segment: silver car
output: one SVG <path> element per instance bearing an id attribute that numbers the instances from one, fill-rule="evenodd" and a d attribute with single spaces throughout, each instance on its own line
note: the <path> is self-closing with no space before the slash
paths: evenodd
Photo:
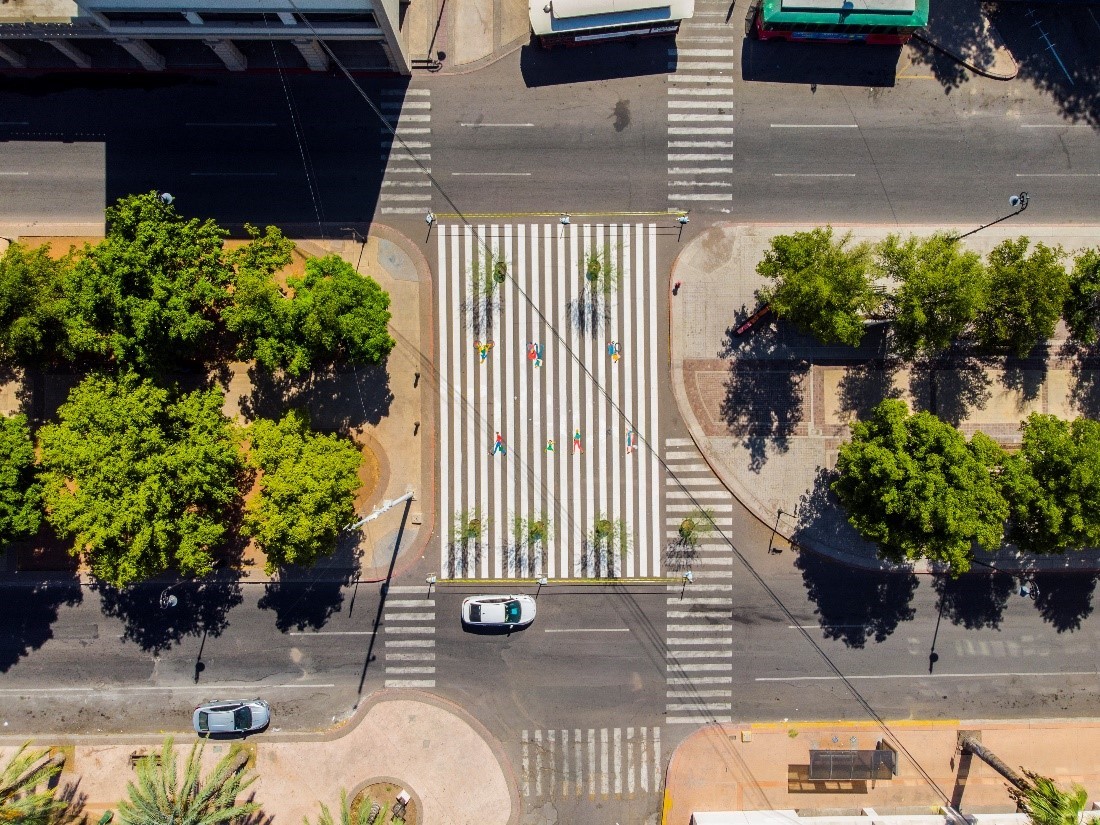
<path id="1" fill-rule="evenodd" d="M 195 710 L 193 716 L 193 727 L 199 735 L 218 734 L 245 734 L 261 730 L 270 723 L 270 708 L 267 702 L 258 698 L 251 700 L 216 700 L 199 705 Z"/>
<path id="2" fill-rule="evenodd" d="M 536 614 L 536 600 L 529 595 L 482 595 L 469 597 L 463 600 L 461 608 L 461 617 L 464 624 L 485 627 L 523 627 L 532 623 Z"/>

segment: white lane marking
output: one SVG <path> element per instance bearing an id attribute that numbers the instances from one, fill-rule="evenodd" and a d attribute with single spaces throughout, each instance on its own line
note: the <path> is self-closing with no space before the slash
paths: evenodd
<path id="1" fill-rule="evenodd" d="M 452 176 L 531 176 L 532 173 L 528 172 L 451 172 Z"/>
<path id="2" fill-rule="evenodd" d="M 430 96 L 430 89 L 421 89 L 403 88 L 401 89 L 385 89 L 381 91 L 384 96 L 397 96 L 401 97 L 412 96 Z"/>
<path id="3" fill-rule="evenodd" d="M 677 174 L 732 174 L 733 170 L 732 167 L 671 167 L 667 170 L 670 175 Z"/>
<path id="4" fill-rule="evenodd" d="M 756 677 L 755 681 L 760 682 L 824 681 L 836 681 L 842 678 L 849 680 L 923 679 L 944 679 L 948 678 L 961 679 L 1022 677 L 1042 678 L 1047 677 L 1082 676 L 1100 676 L 1100 671 L 1087 671 L 1025 672 L 974 673 L 895 674 L 851 675 L 843 677 L 833 676 L 760 677 Z"/>
<path id="5" fill-rule="evenodd" d="M 247 127 L 276 127 L 278 124 L 274 122 L 186 122 L 185 125 L 189 127 L 228 127 L 232 128 Z"/>
<path id="6" fill-rule="evenodd" d="M 530 773 L 530 767 L 528 737 L 528 731 L 523 729 L 521 741 L 521 752 L 523 788 L 523 797 L 530 797 L 530 785 L 529 781 Z"/>
<path id="7" fill-rule="evenodd" d="M 691 685 L 714 684 L 732 684 L 732 676 L 708 676 L 704 677 L 696 676 L 694 677 L 668 677 L 666 680 L 667 685 Z"/>
<path id="8" fill-rule="evenodd" d="M 463 127 L 474 128 L 529 128 L 534 127 L 535 123 L 485 123 L 465 122 L 458 124 Z"/>
<path id="9" fill-rule="evenodd" d="M 387 611 L 384 617 L 389 621 L 423 621 L 434 622 L 436 613 L 395 613 Z M 354 635 L 354 633 L 349 633 L 349 635 Z"/>
<path id="10" fill-rule="evenodd" d="M 627 769 L 627 792 L 633 795 L 635 788 L 634 763 L 634 737 L 635 729 L 632 727 L 628 727 L 626 737 Z"/>
<path id="11" fill-rule="evenodd" d="M 728 148 L 732 149 L 734 145 L 732 141 L 668 141 L 667 148 L 674 149 L 687 149 L 716 148 L 723 149 Z"/>
<path id="12" fill-rule="evenodd" d="M 609 794 L 608 753 L 608 728 L 602 728 L 600 732 L 600 763 L 601 785 L 601 793 L 605 796 Z"/>
<path id="13" fill-rule="evenodd" d="M 385 682 L 385 687 L 390 688 L 430 688 L 435 687 L 435 680 L 419 680 L 387 679 Z"/>
<path id="14" fill-rule="evenodd" d="M 47 688 L 0 688 L 0 694 L 12 694 L 16 695 L 33 694 L 76 693 L 117 693 L 175 691 L 194 691 L 198 690 L 206 692 L 225 690 L 254 690 L 259 687 L 265 690 L 280 689 L 324 689 L 337 687 L 332 683 L 283 684 L 269 685 L 252 682 L 245 684 L 229 684 L 142 686 L 130 686 L 108 687 L 103 686 L 87 687 Z"/>
<path id="15" fill-rule="evenodd" d="M 596 762 L 595 737 L 595 729 L 587 729 L 587 745 L 588 757 L 587 764 L 589 765 L 588 780 L 588 790 L 589 796 L 595 796 L 595 790 Z"/>
<path id="16" fill-rule="evenodd" d="M 1028 178 L 1032 177 L 1043 178 L 1059 178 L 1068 177 L 1072 178 L 1083 177 L 1100 177 L 1100 173 L 1017 173 L 1015 177 L 1022 178 Z"/>
<path id="17" fill-rule="evenodd" d="M 404 653 L 386 652 L 386 661 L 435 661 L 436 656 L 434 652 L 413 653 Z"/>
<path id="18" fill-rule="evenodd" d="M 797 129 L 805 128 L 810 129 L 822 128 L 820 129 L 845 128 L 858 128 L 858 124 L 776 124 L 772 123 L 769 128 L 778 129 L 784 128 Z"/>
<path id="19" fill-rule="evenodd" d="M 1054 129 L 1075 128 L 1089 129 L 1094 128 L 1087 124 L 1020 124 L 1020 128 L 1025 129 Z"/>
<path id="20" fill-rule="evenodd" d="M 666 711 L 671 712 L 698 711 L 719 711 L 723 710 L 728 711 L 732 710 L 732 702 L 699 702 L 697 703 L 672 703 L 666 704 Z"/>
<path id="21" fill-rule="evenodd" d="M 28 176 L 30 172 L 26 171 L 0 171 L 0 176 Z"/>
<path id="22" fill-rule="evenodd" d="M 614 748 L 614 792 L 621 795 L 622 789 L 622 776 L 621 772 L 622 758 L 622 729 L 617 727 L 614 730 L 613 744 Z"/>
<path id="23" fill-rule="evenodd" d="M 542 756 L 543 752 L 542 739 L 542 730 L 540 729 L 535 731 L 534 736 L 535 762 L 535 796 L 542 796 Z"/>
<path id="24" fill-rule="evenodd" d="M 734 131 L 732 126 L 724 127 L 668 127 L 668 135 L 725 135 L 732 136 Z"/>
<path id="25" fill-rule="evenodd" d="M 435 672 L 435 666 L 424 666 L 392 667 L 386 666 L 386 674 L 410 675 L 417 674 L 431 674 Z"/>
<path id="26" fill-rule="evenodd" d="M 562 633 L 585 632 L 629 632 L 629 628 L 579 628 L 573 629 L 551 628 L 547 628 L 543 632 L 550 633 Z"/>
<path id="27" fill-rule="evenodd" d="M 827 178 L 848 177 L 852 178 L 856 177 L 856 173 L 773 173 L 773 177 L 790 178 L 802 177 L 819 178 Z"/>
<path id="28" fill-rule="evenodd" d="M 648 728 L 642 727 L 640 730 L 641 734 L 641 738 L 639 760 L 639 769 L 641 790 L 644 793 L 648 792 Z"/>
<path id="29" fill-rule="evenodd" d="M 562 784 L 561 793 L 563 797 L 569 795 L 570 770 L 570 756 L 569 737 L 570 733 L 569 729 L 564 729 L 560 731 L 562 759 Z"/>
<path id="30" fill-rule="evenodd" d="M 365 631 L 291 631 L 286 635 L 295 636 L 348 636 L 373 635 L 377 632 L 374 630 L 369 630 Z"/>
<path id="31" fill-rule="evenodd" d="M 691 698 L 695 697 L 702 698 L 721 698 L 730 696 L 730 691 L 727 689 L 709 689 L 705 690 L 666 690 L 666 698 Z"/>
<path id="32" fill-rule="evenodd" d="M 733 122 L 734 118 L 734 114 L 674 114 L 670 113 L 667 117 L 668 121 L 673 122 L 706 122 L 710 121 L 719 122 Z"/>
<path id="33" fill-rule="evenodd" d="M 733 57 L 735 52 L 731 49 L 694 49 L 690 48 L 684 49 L 674 49 L 669 49 L 669 56 L 676 57 Z"/>
<path id="34" fill-rule="evenodd" d="M 733 80 L 732 75 L 688 75 L 672 74 L 667 77 L 667 82 L 672 83 L 728 83 L 732 84 Z M 732 85 L 728 91 L 732 92 Z"/>

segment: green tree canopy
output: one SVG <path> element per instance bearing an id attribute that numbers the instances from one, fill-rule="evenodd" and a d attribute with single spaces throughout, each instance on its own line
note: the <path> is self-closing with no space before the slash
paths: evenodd
<path id="1" fill-rule="evenodd" d="M 789 319 L 800 329 L 815 336 L 824 344 L 841 343 L 858 347 L 864 333 L 864 317 L 878 308 L 882 300 L 871 280 L 872 264 L 871 247 L 864 243 L 849 247 L 850 233 L 836 241 L 831 227 L 772 237 L 770 248 L 757 266 L 757 273 L 775 282 L 761 290 L 758 298 L 768 303 L 778 316 Z"/>
<path id="2" fill-rule="evenodd" d="M 0 416 L 0 546 L 19 536 L 32 534 L 38 529 L 41 519 L 41 503 L 40 488 L 35 479 L 35 462 L 34 447 L 26 415 Z"/>
<path id="3" fill-rule="evenodd" d="M 223 313 L 228 328 L 238 336 L 241 357 L 255 357 L 260 365 L 271 371 L 282 369 L 295 377 L 321 363 L 342 361 L 355 365 L 377 364 L 384 360 L 396 343 L 388 333 L 390 297 L 372 278 L 360 275 L 350 263 L 335 255 L 307 260 L 303 277 L 287 279 L 292 295 L 284 294 L 274 280 L 273 273 L 262 268 L 240 267 L 233 303 Z"/>
<path id="4" fill-rule="evenodd" d="M 259 495 L 250 503 L 245 519 L 245 532 L 256 539 L 266 555 L 268 573 L 286 564 L 312 565 L 319 557 L 333 552 L 339 531 L 354 516 L 354 496 L 360 485 L 358 473 L 362 454 L 350 440 L 333 435 L 323 435 L 310 430 L 307 418 L 300 411 L 290 411 L 278 422 L 260 418 L 249 429 L 251 440 L 250 462 L 262 472 Z"/>
<path id="5" fill-rule="evenodd" d="M 214 565 L 211 551 L 225 539 L 225 510 L 237 495 L 236 477 L 241 465 L 229 422 L 222 413 L 223 396 L 219 390 L 196 391 L 178 397 L 130 372 L 117 378 L 93 374 L 74 389 L 58 412 L 59 421 L 40 430 L 42 482 L 48 520 L 61 535 L 74 538 L 71 553 L 85 555 L 96 577 L 119 587 L 171 570 L 196 576 L 208 573 Z"/>
<path id="6" fill-rule="evenodd" d="M 1057 553 L 1067 549 L 1094 546 L 1100 542 L 1100 422 L 1083 417 L 1068 423 L 1051 415 L 1033 413 L 1022 425 L 1023 437 L 1021 450 L 1006 461 L 1001 481 L 1011 511 L 1010 538 L 1023 551 L 1038 553 Z"/>
<path id="7" fill-rule="evenodd" d="M 123 198 L 106 212 L 107 237 L 95 246 L 86 246 L 66 273 L 65 292 L 68 301 L 67 330 L 70 343 L 77 352 L 113 359 L 116 363 L 142 369 L 199 357 L 205 353 L 214 333 L 218 313 L 227 300 L 231 272 L 222 248 L 227 233 L 211 220 L 185 219 L 152 192 Z"/>
<path id="8" fill-rule="evenodd" d="M 1078 256 L 1070 280 L 1069 294 L 1064 307 L 1064 316 L 1071 335 L 1075 339 L 1086 344 L 1092 344 L 1097 341 L 1100 324 L 1100 248 L 1086 250 Z"/>
<path id="9" fill-rule="evenodd" d="M 1016 239 L 1007 239 L 992 250 L 988 256 L 989 290 L 986 305 L 978 315 L 976 326 L 979 339 L 983 346 L 991 350 L 1006 350 L 1019 357 L 1024 357 L 1040 342 L 1052 336 L 1070 291 L 1070 279 L 1063 263 L 1065 255 L 1061 247 L 1052 248 L 1038 242 L 1028 255 L 1029 238 L 1021 237 Z"/>
<path id="10" fill-rule="evenodd" d="M 0 822 L 24 825 L 55 825 L 65 819 L 64 814 L 69 810 L 69 802 L 55 795 L 56 788 L 49 784 L 61 771 L 64 759 L 59 758 L 47 759 L 48 750 L 30 750 L 28 745 L 24 743 L 8 761 L 0 774 Z"/>
<path id="11" fill-rule="evenodd" d="M 9 245 L 0 261 L 0 352 L 25 364 L 37 364 L 54 359 L 59 355 L 68 356 L 65 335 L 66 304 L 62 290 L 63 274 L 71 265 L 71 255 L 55 261 L 50 256 L 45 245 L 32 250 L 18 242 Z"/>
<path id="12" fill-rule="evenodd" d="M 891 299 L 894 311 L 894 332 L 897 345 L 903 354 L 934 353 L 946 349 L 975 319 L 985 300 L 986 290 L 985 269 L 978 253 L 963 250 L 955 236 L 939 233 L 927 238 L 911 237 L 903 241 L 896 235 L 889 235 L 879 247 L 879 269 L 882 276 L 897 282 L 897 290 Z"/>
<path id="13" fill-rule="evenodd" d="M 992 476 L 1003 454 L 992 440 L 978 432 L 969 443 L 957 429 L 926 412 L 910 414 L 904 402 L 889 398 L 876 406 L 868 420 L 852 423 L 852 439 L 840 446 L 834 491 L 848 512 L 849 521 L 864 538 L 878 543 L 881 556 L 896 562 L 925 558 L 950 565 L 953 574 L 965 572 L 970 566 L 974 542 L 989 550 L 1000 544 L 1008 508 Z"/>
<path id="14" fill-rule="evenodd" d="M 127 797 L 118 804 L 118 818 L 120 825 L 240 825 L 261 808 L 255 801 L 239 801 L 238 797 L 257 779 L 247 767 L 247 754 L 237 745 L 232 746 L 206 776 L 202 775 L 201 761 L 205 742 L 193 744 L 180 773 L 172 740 L 170 736 L 153 757 L 139 760 L 135 767 L 135 778 L 127 784 Z"/>

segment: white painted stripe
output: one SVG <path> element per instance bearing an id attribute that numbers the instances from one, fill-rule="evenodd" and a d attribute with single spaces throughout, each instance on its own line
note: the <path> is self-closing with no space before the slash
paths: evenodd
<path id="1" fill-rule="evenodd" d="M 710 618 L 729 619 L 729 611 L 705 610 L 699 611 L 667 611 L 667 618 L 672 619 Z M 699 573 L 694 574 L 699 576 Z"/>
<path id="2" fill-rule="evenodd" d="M 573 738 L 574 746 L 574 773 L 575 779 L 576 795 L 580 796 L 583 792 L 582 753 L 582 738 L 580 729 L 574 729 L 574 734 Z"/>
<path id="3" fill-rule="evenodd" d="M 380 144 L 383 148 L 391 148 L 395 144 L 404 149 L 430 149 L 432 145 L 431 141 L 415 140 L 402 140 L 396 141 L 381 141 Z"/>
<path id="4" fill-rule="evenodd" d="M 431 127 L 413 127 L 403 126 L 394 130 L 394 132 L 397 136 L 431 134 Z M 390 134 L 389 130 L 386 130 L 385 134 Z"/>
<path id="5" fill-rule="evenodd" d="M 655 791 L 657 788 L 657 782 L 656 778 L 661 775 L 661 751 L 660 728 L 655 727 L 653 730 L 653 774 L 655 778 Z"/>
<path id="6" fill-rule="evenodd" d="M 668 490 L 666 495 L 670 499 L 681 499 L 719 501 L 728 502 L 731 498 L 730 492 L 723 490 L 697 491 Z"/>
<path id="7" fill-rule="evenodd" d="M 670 193 L 668 198 L 672 201 L 683 201 L 687 200 L 694 201 L 706 201 L 729 202 L 733 200 L 733 194 L 720 194 L 716 193 L 710 194 L 684 192 L 686 193 Z"/>
<path id="8" fill-rule="evenodd" d="M 380 194 L 380 200 L 390 202 L 430 202 L 431 198 L 431 193 L 401 194 L 383 193 Z"/>
<path id="9" fill-rule="evenodd" d="M 1100 670 L 1086 671 L 1015 672 L 977 673 L 951 673 L 889 674 L 829 676 L 758 677 L 754 681 L 763 682 L 794 682 L 817 681 L 858 680 L 926 679 L 978 679 L 1019 677 L 1024 678 L 1043 678 L 1073 676 L 1100 676 Z"/>
<path id="10" fill-rule="evenodd" d="M 436 683 L 435 680 L 392 679 L 387 679 L 385 682 L 385 688 L 434 688 Z"/>
<path id="11" fill-rule="evenodd" d="M 396 634 L 419 635 L 430 635 L 435 633 L 435 627 L 394 627 L 388 626 L 384 628 L 387 633 Z"/>
<path id="12" fill-rule="evenodd" d="M 667 76 L 667 82 L 671 84 L 685 83 L 690 84 L 731 84 L 729 91 L 732 94 L 732 84 L 735 78 L 731 75 L 726 74 L 708 75 L 694 75 L 672 74 Z"/>
<path id="13" fill-rule="evenodd" d="M 381 93 L 385 96 L 395 96 L 399 97 L 414 96 L 430 96 L 430 89 L 421 89 L 405 88 L 403 89 L 383 89 Z"/>
<path id="14" fill-rule="evenodd" d="M 723 723 L 728 723 L 732 721 L 732 717 L 728 715 L 688 715 L 686 716 L 670 716 L 665 718 L 666 724 L 698 724 L 714 722 Z"/>
<path id="15" fill-rule="evenodd" d="M 385 172 L 386 175 L 397 174 L 431 174 L 431 168 L 418 166 L 391 166 L 387 165 Z M 394 163 L 405 159 L 401 158 L 393 158 Z"/>
<path id="16" fill-rule="evenodd" d="M 438 395 L 440 408 L 438 433 L 440 456 L 452 455 L 450 426 L 455 416 L 450 413 L 448 402 L 453 390 L 454 373 L 450 359 L 450 327 L 452 312 L 436 311 L 435 315 L 439 318 L 439 362 L 440 384 Z M 449 569 L 448 558 L 450 550 L 450 528 L 449 521 L 457 511 L 452 495 L 457 495 L 450 480 L 451 461 L 440 461 L 440 502 L 438 534 L 440 538 L 440 561 L 439 568 L 441 577 L 447 577 Z M 448 227 L 439 227 L 436 234 L 437 245 L 438 287 L 438 307 L 442 308 L 452 306 L 448 293 L 450 275 L 447 266 L 446 243 Z"/>
<path id="17" fill-rule="evenodd" d="M 669 109 L 700 109 L 711 110 L 719 107 L 723 104 L 717 101 L 688 99 L 684 100 L 670 98 L 667 103 Z"/>
<path id="18" fill-rule="evenodd" d="M 695 624 L 668 624 L 666 627 L 666 632 L 671 633 L 677 632 L 686 633 L 690 633 L 698 631 L 706 632 L 714 630 L 716 625 L 709 623 L 697 623 Z M 727 619 L 729 618 L 727 613 L 719 614 Z M 670 638 L 667 643 L 673 643 Z"/>
<path id="19" fill-rule="evenodd" d="M 606 796 L 609 792 L 608 754 L 608 729 L 603 727 L 600 731 L 600 790 L 602 794 Z"/>
<path id="20" fill-rule="evenodd" d="M 674 87 L 670 87 L 667 92 L 671 96 L 702 97 L 720 97 L 728 101 L 732 105 L 733 101 L 731 93 L 731 90 L 716 88 Z"/>
<path id="21" fill-rule="evenodd" d="M 561 796 L 569 796 L 570 768 L 570 764 L 569 729 L 560 730 L 562 759 L 562 777 Z M 538 227 L 534 227 L 536 236 Z"/>
<path id="22" fill-rule="evenodd" d="M 596 760 L 595 737 L 595 729 L 587 729 L 587 746 L 588 756 L 587 763 L 589 767 L 588 776 L 588 793 L 590 797 L 595 795 Z"/>
<path id="23" fill-rule="evenodd" d="M 721 698 L 730 696 L 730 689 L 703 689 L 701 690 L 666 690 L 666 698 Z"/>
<path id="24" fill-rule="evenodd" d="M 680 49 L 672 48 L 668 51 L 669 57 L 734 57 L 734 51 L 731 49 Z"/>
<path id="25" fill-rule="evenodd" d="M 838 178 L 847 177 L 856 178 L 856 173 L 773 173 L 773 177 L 790 178 Z"/>
<path id="26" fill-rule="evenodd" d="M 666 704 L 666 711 L 670 712 L 699 711 L 732 711 L 732 702 L 698 702 L 696 703 L 672 703 Z"/>
<path id="27" fill-rule="evenodd" d="M 772 123 L 769 128 L 778 129 L 846 129 L 850 128 L 853 129 L 858 128 L 858 124 L 776 124 Z"/>
<path id="28" fill-rule="evenodd" d="M 631 795 L 635 792 L 635 750 L 634 746 L 635 736 L 635 730 L 633 726 L 626 729 L 626 746 L 627 764 L 626 768 L 627 780 L 627 793 Z"/>
<path id="29" fill-rule="evenodd" d="M 673 637 L 667 638 L 666 643 L 669 647 L 712 645 L 732 645 L 732 636 L 716 637 Z M 699 651 L 680 651 L 675 655 L 688 655 Z M 705 628 L 711 631 L 715 628 Z"/>
<path id="30" fill-rule="evenodd" d="M 693 439 L 689 437 L 670 437 L 664 438 L 664 442 L 666 449 L 680 447 L 695 447 L 695 443 Z"/>
<path id="31" fill-rule="evenodd" d="M 656 445 L 661 443 L 660 429 L 659 425 L 657 363 L 658 346 L 656 337 L 658 328 L 656 298 L 657 293 L 656 224 L 650 223 L 648 230 L 648 280 L 649 290 L 647 336 L 648 390 L 644 395 L 648 398 L 650 406 L 650 429 L 647 434 L 647 442 Z M 651 568 L 655 575 L 661 568 L 661 546 L 659 526 L 661 495 L 659 480 L 660 467 L 654 456 L 647 461 L 650 470 L 649 483 L 651 514 L 643 523 L 652 533 L 651 557 Z"/>
<path id="32" fill-rule="evenodd" d="M 384 180 L 381 187 L 421 188 L 428 188 L 432 186 L 432 182 L 428 180 L 420 180 L 398 181 Z"/>
<path id="33" fill-rule="evenodd" d="M 628 628 L 545 628 L 543 632 L 550 633 L 583 633 L 616 632 L 630 632 Z"/>
<path id="34" fill-rule="evenodd" d="M 289 631 L 287 635 L 303 637 L 306 636 L 348 636 L 371 635 L 375 634 L 375 630 L 366 630 L 364 631 Z"/>
<path id="35" fill-rule="evenodd" d="M 430 101 L 381 101 L 381 109 L 421 110 L 430 110 L 431 106 Z"/>
<path id="36" fill-rule="evenodd" d="M 639 763 L 640 785 L 642 793 L 647 793 L 649 784 L 649 765 L 648 728 L 642 727 L 640 730 L 640 744 Z M 655 791 L 657 783 L 655 779 Z"/>
<path id="37" fill-rule="evenodd" d="M 669 667 L 673 667 L 676 671 L 685 673 L 692 672 L 732 672 L 733 668 L 732 662 L 728 663 L 689 663 L 677 664 L 669 663 Z"/>
<path id="38" fill-rule="evenodd" d="M 435 672 L 434 666 L 411 666 L 391 667 L 387 665 L 386 670 L 387 674 L 407 675 L 420 674 L 431 674 Z"/>
<path id="39" fill-rule="evenodd" d="M 199 685 L 194 684 L 164 685 L 133 685 L 112 687 L 104 685 L 81 687 L 15 688 L 0 688 L 0 695 L 36 695 L 84 693 L 98 693 L 107 694 L 187 691 L 199 691 L 208 693 L 212 690 L 241 691 L 296 689 L 329 689 L 337 686 L 332 683 L 309 683 L 265 684 L 261 682 L 235 684 L 211 684 Z"/>
<path id="40" fill-rule="evenodd" d="M 672 167 L 668 168 L 669 175 L 684 174 L 721 175 L 728 175 L 733 173 L 732 167 L 720 166 L 707 166 L 703 167 Z"/>
<path id="41" fill-rule="evenodd" d="M 529 735 L 526 729 L 521 733 L 521 761 L 522 767 L 523 797 L 530 797 L 530 780 Z"/>
<path id="42" fill-rule="evenodd" d="M 1085 178 L 1100 177 L 1100 173 L 1033 173 L 1027 174 L 1021 173 L 1017 173 L 1016 178 Z"/>
<path id="43" fill-rule="evenodd" d="M 468 122 L 459 123 L 460 126 L 470 128 L 527 128 L 534 127 L 534 123 L 527 122 L 507 123 L 490 123 Z"/>
<path id="44" fill-rule="evenodd" d="M 614 759 L 614 793 L 618 794 L 622 794 L 622 773 L 621 769 L 622 763 L 622 732 L 621 728 L 615 727 L 613 733 Z"/>
<path id="45" fill-rule="evenodd" d="M 431 622 L 435 620 L 435 613 L 391 613 L 387 611 L 384 618 L 389 621 L 427 621 Z"/>
<path id="46" fill-rule="evenodd" d="M 670 113 L 667 117 L 668 122 L 707 122 L 711 121 L 718 122 L 733 122 L 734 117 L 733 114 L 722 114 L 718 113 L 702 114 L 688 114 Z"/>
<path id="47" fill-rule="evenodd" d="M 451 172 L 452 176 L 487 177 L 493 176 L 514 177 L 529 177 L 533 173 L 527 172 Z"/>
<path id="48" fill-rule="evenodd" d="M 385 655 L 386 661 L 435 661 L 436 655 L 434 652 L 400 653 L 387 651 Z"/>
<path id="49" fill-rule="evenodd" d="M 423 207 L 383 207 L 379 210 L 381 214 L 389 214 L 424 215 L 425 211 Z"/>
<path id="50" fill-rule="evenodd" d="M 385 588 L 388 594 L 424 594 L 429 589 L 425 584 L 411 585 L 397 585 L 391 584 Z M 415 601 L 418 604 L 427 602 L 430 600 L 426 597 Z M 389 604 L 395 602 L 386 602 Z"/>
<path id="51" fill-rule="evenodd" d="M 668 649 L 666 657 L 668 663 L 672 665 L 681 661 L 691 659 L 721 659 L 732 658 L 732 650 L 676 650 Z"/>
<path id="52" fill-rule="evenodd" d="M 426 123 L 431 121 L 431 115 L 420 115 L 408 114 L 403 112 L 399 114 L 389 114 L 383 113 L 382 119 L 390 123 Z M 383 134 L 388 133 L 388 130 L 383 130 Z"/>
<path id="53" fill-rule="evenodd" d="M 535 780 L 535 797 L 542 796 L 542 760 L 543 752 L 542 731 L 537 729 L 534 733 L 534 742 L 535 764 L 534 768 Z"/>
<path id="54" fill-rule="evenodd" d="M 674 71 L 678 73 L 688 71 L 712 71 L 726 69 L 730 67 L 729 63 L 717 61 L 711 61 L 693 60 L 683 63 L 669 62 L 667 66 L 667 71 Z"/>
<path id="55" fill-rule="evenodd" d="M 695 676 L 691 677 L 667 677 L 665 682 L 669 685 L 691 685 L 714 684 L 732 684 L 732 676 Z"/>
<path id="56" fill-rule="evenodd" d="M 694 148 L 698 149 L 707 148 L 733 148 L 733 141 L 712 141 L 669 141 L 666 148 L 675 149 L 685 149 Z"/>
<path id="57" fill-rule="evenodd" d="M 388 640 L 384 642 L 384 647 L 417 648 L 435 648 L 435 640 Z"/>
<path id="58" fill-rule="evenodd" d="M 1092 129 L 1093 127 L 1088 124 L 1020 124 L 1019 128 L 1026 129 Z"/>
<path id="59" fill-rule="evenodd" d="M 0 176 L 28 176 L 30 172 L 26 171 L 0 171 Z M 218 173 L 191 173 L 192 175 L 209 174 L 220 174 Z M 276 174 L 274 173 L 256 173 L 259 174 Z M 223 173 L 227 175 L 232 173 Z"/>

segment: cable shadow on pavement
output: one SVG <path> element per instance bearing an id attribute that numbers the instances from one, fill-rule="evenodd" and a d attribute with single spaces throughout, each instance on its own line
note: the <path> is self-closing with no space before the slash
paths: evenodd
<path id="1" fill-rule="evenodd" d="M 910 605 L 919 583 L 916 576 L 909 568 L 893 571 L 876 571 L 857 569 L 834 561 L 811 551 L 801 551 L 795 561 L 795 566 L 801 573 L 808 597 L 816 606 L 815 613 L 825 637 L 841 641 L 849 648 L 863 648 L 870 640 L 880 644 L 896 631 L 899 624 L 914 619 L 915 609 Z"/>
<path id="2" fill-rule="evenodd" d="M 119 619 L 124 625 L 123 639 L 137 644 L 143 651 L 159 653 L 170 648 L 189 636 L 219 636 L 228 626 L 228 613 L 243 601 L 237 573 L 220 573 L 204 579 L 181 581 L 168 586 L 163 582 L 150 582 L 121 589 L 99 582 L 91 587 L 99 593 L 104 615 Z M 161 606 L 161 596 L 166 593 L 176 596 L 175 606 Z"/>

